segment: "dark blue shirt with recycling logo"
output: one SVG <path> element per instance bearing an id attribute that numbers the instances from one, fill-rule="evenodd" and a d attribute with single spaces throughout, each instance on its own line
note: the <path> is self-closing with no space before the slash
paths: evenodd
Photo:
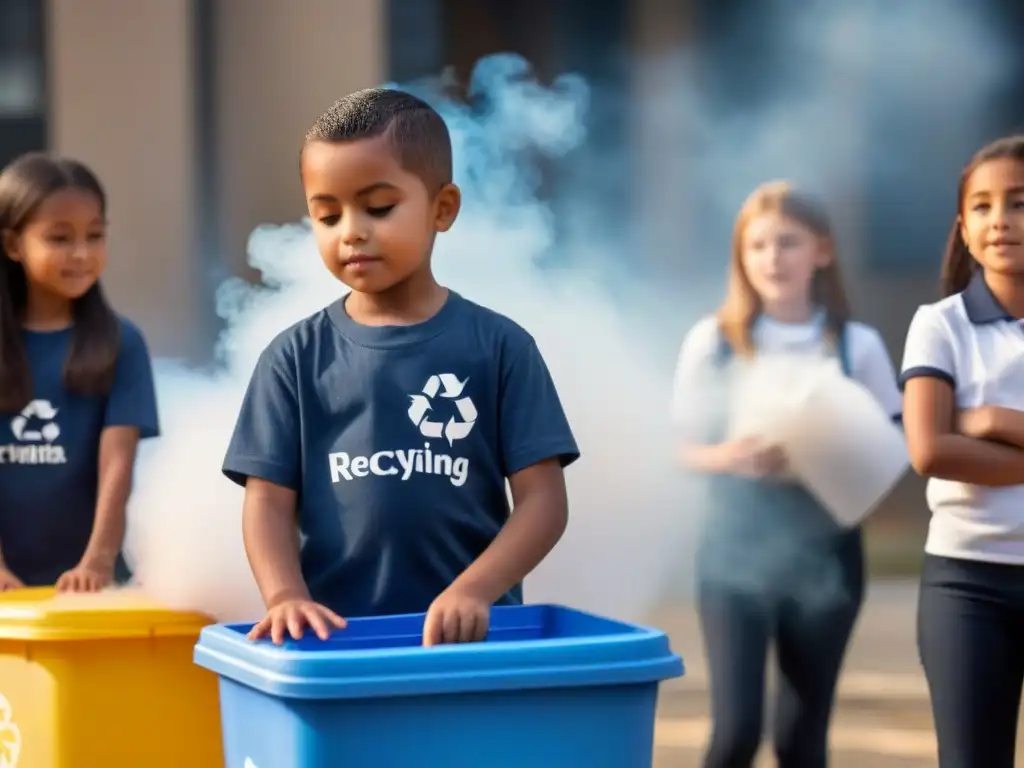
<path id="1" fill-rule="evenodd" d="M 49 332 L 22 332 L 34 384 L 32 399 L 19 413 L 0 413 L 0 552 L 8 569 L 28 585 L 52 585 L 63 572 L 76 566 L 85 551 L 93 527 L 97 501 L 100 434 L 108 427 L 123 426 L 137 427 L 144 439 L 159 433 L 158 417 L 150 356 L 142 334 L 131 322 L 121 319 L 121 342 L 112 389 L 107 396 L 82 396 L 68 392 L 63 383 L 63 370 L 71 341 L 72 329 Z"/>
<path id="2" fill-rule="evenodd" d="M 225 474 L 240 485 L 255 477 L 297 491 L 302 571 L 313 598 L 346 617 L 420 612 L 490 545 L 510 513 L 505 479 L 531 465 L 555 457 L 568 466 L 579 454 L 552 379 L 532 336 L 507 318 L 451 293 L 443 308 L 430 320 L 411 326 L 368 327 L 354 322 L 346 313 L 343 299 L 283 332 L 264 351 L 253 374 L 224 463 Z M 498 602 L 522 602 L 518 587 Z"/>

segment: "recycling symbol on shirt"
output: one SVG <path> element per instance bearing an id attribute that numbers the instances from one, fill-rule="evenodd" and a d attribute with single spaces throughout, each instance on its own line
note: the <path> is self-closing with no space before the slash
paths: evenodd
<path id="1" fill-rule="evenodd" d="M 409 418 L 419 429 L 422 435 L 428 438 L 437 438 L 444 437 L 450 444 L 469 435 L 478 416 L 475 406 L 468 396 L 461 396 L 468 379 L 461 381 L 453 374 L 445 373 L 430 376 L 419 394 L 410 395 L 411 404 L 408 410 Z M 434 408 L 434 399 L 439 396 L 444 399 L 451 400 L 458 414 L 458 419 L 453 415 L 448 418 L 447 422 L 431 420 L 430 416 Z"/>
<path id="2" fill-rule="evenodd" d="M 0 693 L 0 768 L 16 768 L 19 762 L 22 744 L 21 732 L 13 719 L 12 707 L 6 698 Z"/>
<path id="3" fill-rule="evenodd" d="M 16 439 L 23 442 L 45 442 L 52 443 L 60 436 L 60 428 L 54 420 L 58 412 L 48 400 L 33 400 L 16 416 L 11 420 L 11 431 Z M 29 424 L 34 419 L 45 422 L 40 429 L 29 429 Z"/>

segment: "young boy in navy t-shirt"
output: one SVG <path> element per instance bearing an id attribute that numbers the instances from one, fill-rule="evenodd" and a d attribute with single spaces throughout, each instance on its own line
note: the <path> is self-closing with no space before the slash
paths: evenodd
<path id="1" fill-rule="evenodd" d="M 491 605 L 522 603 L 521 582 L 553 548 L 567 525 L 567 504 L 563 468 L 580 456 L 547 367 L 532 337 L 514 322 L 437 284 L 430 261 L 435 235 L 450 229 L 460 209 L 460 191 L 452 182 L 452 149 L 446 123 L 428 104 L 404 92 L 374 88 L 348 95 L 317 120 L 306 136 L 299 167 L 318 249 L 329 272 L 352 290 L 340 300 L 280 334 L 261 355 L 244 400 L 224 465 L 225 475 L 245 487 L 243 524 L 246 552 L 268 611 L 249 636 L 298 639 L 308 625 L 321 637 L 345 624 L 343 617 L 427 611 L 424 645 L 484 639 Z M 505 485 L 508 479 L 514 507 L 510 515 Z"/>

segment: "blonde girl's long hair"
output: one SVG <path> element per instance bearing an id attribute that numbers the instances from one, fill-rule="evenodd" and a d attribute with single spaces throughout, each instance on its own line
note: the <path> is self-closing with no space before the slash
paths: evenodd
<path id="1" fill-rule="evenodd" d="M 749 357 L 755 353 L 752 337 L 752 326 L 762 310 L 761 301 L 746 275 L 742 255 L 746 228 L 753 219 L 763 214 L 776 214 L 801 224 L 827 243 L 834 253 L 834 238 L 831 222 L 823 207 L 818 201 L 796 189 L 789 181 L 770 181 L 756 188 L 742 205 L 735 222 L 732 240 L 732 250 L 725 298 L 716 314 L 722 336 L 736 354 Z M 837 344 L 844 325 L 850 318 L 850 309 L 837 260 L 833 257 L 827 266 L 820 268 L 813 278 L 811 299 L 814 304 L 824 309 L 826 339 L 833 345 Z"/>

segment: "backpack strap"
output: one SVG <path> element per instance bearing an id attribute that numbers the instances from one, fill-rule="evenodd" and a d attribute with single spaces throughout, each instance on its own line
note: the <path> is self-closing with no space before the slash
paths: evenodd
<path id="1" fill-rule="evenodd" d="M 837 342 L 837 353 L 843 374 L 848 377 L 852 377 L 852 365 L 849 352 L 849 323 L 844 323 L 840 330 Z"/>
<path id="2" fill-rule="evenodd" d="M 713 360 L 714 368 L 724 368 L 730 361 L 734 354 L 734 350 L 728 340 L 719 331 L 717 341 L 717 345 Z"/>

